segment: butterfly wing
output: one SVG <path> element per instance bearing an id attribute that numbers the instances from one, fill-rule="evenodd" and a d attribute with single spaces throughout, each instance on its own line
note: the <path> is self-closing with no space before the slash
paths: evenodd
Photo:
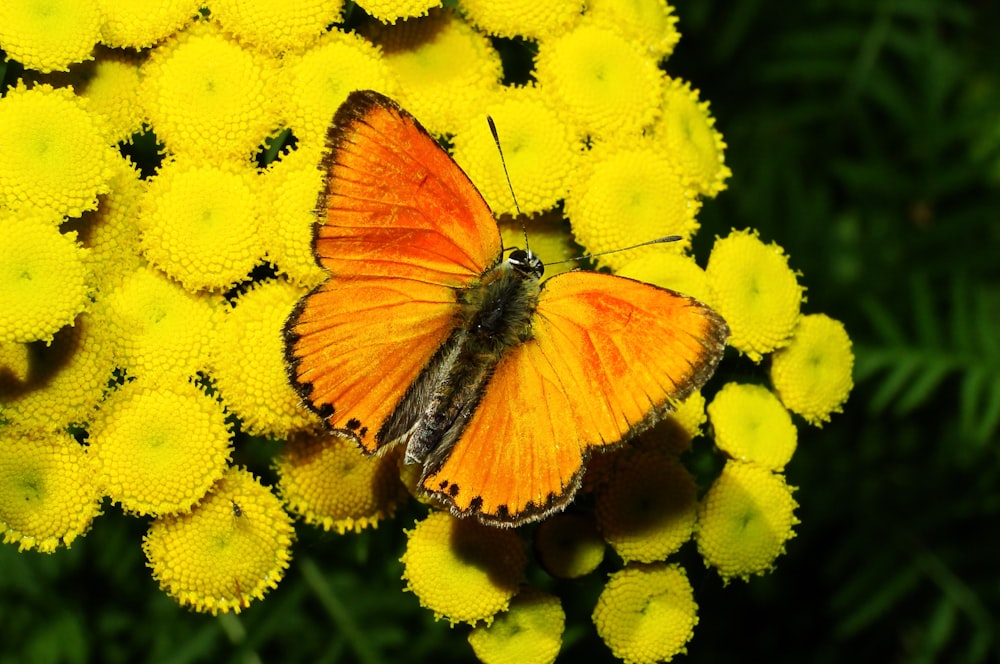
<path id="1" fill-rule="evenodd" d="M 703 385 L 720 361 L 729 329 L 712 309 L 691 298 L 637 281 L 591 272 L 571 272 L 544 281 L 532 326 L 533 338 L 509 350 L 502 358 L 466 428 L 451 449 L 432 458 L 421 483 L 424 489 L 450 504 L 458 514 L 475 514 L 486 523 L 514 525 L 537 519 L 567 504 L 577 489 L 585 458 L 592 449 L 614 444 L 654 424 L 675 404 Z"/>
<path id="2" fill-rule="evenodd" d="M 378 435 L 423 370 L 429 366 L 453 330 L 457 310 L 456 291 L 466 287 L 500 259 L 501 240 L 490 210 L 468 178 L 415 119 L 388 98 L 371 91 L 353 92 L 337 112 L 328 139 L 329 152 L 324 162 L 326 188 L 320 198 L 314 248 L 317 260 L 332 276 L 300 302 L 285 327 L 289 374 L 304 398 L 332 427 L 353 430 L 369 452 L 392 440 L 381 440 Z"/>

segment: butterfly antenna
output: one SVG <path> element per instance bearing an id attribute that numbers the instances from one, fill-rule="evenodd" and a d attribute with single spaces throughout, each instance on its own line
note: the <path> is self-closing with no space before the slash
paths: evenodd
<path id="1" fill-rule="evenodd" d="M 516 197 L 505 161 L 496 126 L 492 116 L 487 115 L 487 121 L 500 157 L 501 163 L 512 198 L 515 208 L 520 218 L 521 212 Z M 521 225 L 525 243 L 526 251 L 528 247 L 528 240 L 525 226 L 522 221 Z"/>
<path id="2" fill-rule="evenodd" d="M 557 261 L 546 263 L 546 266 L 570 262 L 578 261 L 604 255 L 638 248 L 655 244 L 677 241 L 681 240 L 683 236 L 675 235 L 670 235 L 629 246 L 600 252 L 593 253 Z"/>

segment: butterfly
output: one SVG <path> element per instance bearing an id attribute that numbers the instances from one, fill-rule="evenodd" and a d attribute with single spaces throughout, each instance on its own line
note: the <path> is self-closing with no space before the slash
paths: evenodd
<path id="1" fill-rule="evenodd" d="M 528 249 L 513 249 L 506 258 L 495 217 L 472 182 L 415 118 L 390 99 L 374 91 L 354 91 L 339 108 L 329 131 L 313 244 L 315 257 L 330 276 L 296 305 L 284 328 L 289 378 L 307 404 L 332 428 L 352 436 L 369 455 L 394 445 L 405 445 L 405 462 L 420 465 L 419 491 L 446 505 L 458 517 L 474 515 L 483 524 L 514 527 L 564 509 L 577 492 L 587 457 L 650 427 L 709 378 L 723 355 L 728 329 L 724 319 L 704 304 L 675 292 L 622 277 L 578 269 L 542 281 L 543 263 Z"/>

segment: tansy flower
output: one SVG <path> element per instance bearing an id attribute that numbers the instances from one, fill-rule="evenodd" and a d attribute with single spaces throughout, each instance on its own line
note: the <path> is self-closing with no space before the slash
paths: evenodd
<path id="1" fill-rule="evenodd" d="M 708 408 L 708 414 L 712 424 L 716 445 L 731 458 L 754 463 L 772 470 L 781 470 L 790 460 L 797 446 L 797 431 L 788 412 L 774 394 L 763 386 L 731 382 L 726 384 L 715 396 Z"/>
<path id="2" fill-rule="evenodd" d="M 638 46 L 614 29 L 583 22 L 572 31 L 541 41 L 536 62 L 535 76 L 540 88 L 551 94 L 553 107 L 565 114 L 565 120 L 578 136 L 610 141 L 639 134 L 658 117 L 663 79 L 655 60 L 643 54 Z"/>
<path id="3" fill-rule="evenodd" d="M 597 258 L 598 263 L 615 269 L 646 255 L 685 251 L 690 244 L 690 238 L 698 228 L 696 214 L 700 206 L 691 189 L 685 185 L 674 164 L 647 138 L 627 148 L 597 147 L 584 156 L 586 165 L 573 183 L 565 205 L 566 215 L 570 219 L 576 239 L 591 253 L 620 249 L 668 235 L 678 234 L 683 238 L 679 241 L 611 253 Z"/>
<path id="4" fill-rule="evenodd" d="M 421 605 L 433 611 L 437 618 L 446 618 L 452 623 L 465 622 L 475 625 L 480 619 L 490 623 L 494 614 L 507 609 L 509 601 L 516 593 L 524 574 L 526 559 L 519 536 L 512 530 L 486 527 L 471 519 L 457 519 L 444 512 L 433 511 L 413 529 L 406 531 L 408 536 L 406 551 L 401 559 L 408 590 L 416 594 Z"/>
<path id="5" fill-rule="evenodd" d="M 587 19 L 597 25 L 611 27 L 620 31 L 648 52 L 652 58 L 662 60 L 670 55 L 679 39 L 680 35 L 676 28 L 677 18 L 673 13 L 673 8 L 664 0 L 635 0 L 628 2 L 617 0 L 587 0 Z"/>
<path id="6" fill-rule="evenodd" d="M 708 304 L 710 295 L 707 277 L 704 271 L 695 261 L 693 257 L 679 253 L 659 250 L 630 260 L 615 270 L 615 274 L 649 283 L 687 295 Z"/>
<path id="7" fill-rule="evenodd" d="M 106 140 L 106 129 L 98 118 L 87 112 L 83 101 L 74 96 L 71 89 L 37 85 L 29 90 L 19 84 L 0 99 L 0 124 L 4 129 L 0 152 L 0 205 L 17 210 L 32 208 L 51 213 L 55 217 L 76 216 L 97 205 L 97 195 L 107 192 L 113 161 L 118 156 Z M 4 6 L 21 3 L 0 3 Z"/>
<path id="8" fill-rule="evenodd" d="M 148 563 L 161 588 L 181 604 L 203 612 L 238 612 L 247 607 L 252 599 L 261 599 L 268 590 L 277 587 L 288 567 L 294 530 L 290 518 L 283 510 L 280 500 L 247 471 L 231 467 L 208 495 L 189 513 L 160 517 L 151 524 L 143 544 Z"/>
<path id="9" fill-rule="evenodd" d="M 82 97 L 87 100 L 90 112 L 100 115 L 106 129 L 106 139 L 109 145 L 128 140 L 132 134 L 140 132 L 145 118 L 140 102 L 139 90 L 140 82 L 138 58 L 120 51 L 109 52 L 102 50 L 93 70 L 93 74 L 79 91 Z"/>
<path id="10" fill-rule="evenodd" d="M 725 580 L 737 577 L 748 579 L 751 574 L 762 574 L 773 568 L 773 561 L 784 551 L 787 540 L 794 536 L 792 529 L 798 522 L 793 513 L 797 505 L 792 496 L 793 488 L 786 484 L 783 476 L 756 465 L 729 460 L 702 500 L 699 510 L 696 537 L 699 551 L 707 564 L 715 568 Z"/>
<path id="11" fill-rule="evenodd" d="M 234 35 L 240 41 L 266 54 L 276 56 L 291 52 L 300 52 L 325 31 L 330 24 L 339 22 L 343 4 L 341 0 L 312 0 L 290 3 L 278 0 L 213 0 L 211 7 L 212 19 L 218 22 L 224 30 Z"/>
<path id="12" fill-rule="evenodd" d="M 342 534 L 349 531 L 358 532 L 392 515 L 400 501 L 406 497 L 406 489 L 400 481 L 397 467 L 398 457 L 403 448 L 399 445 L 382 455 L 370 457 L 362 454 L 353 438 L 325 432 L 319 433 L 296 433 L 289 437 L 275 463 L 279 475 L 278 492 L 292 512 L 302 517 L 306 523 Z"/>
<path id="13" fill-rule="evenodd" d="M 701 427 L 707 420 L 705 409 L 705 399 L 700 390 L 693 393 L 677 405 L 676 409 L 666 418 L 681 428 L 686 435 L 687 439 L 677 436 L 668 437 L 666 441 L 680 445 L 667 448 L 678 454 L 690 447 L 690 439 L 699 435 Z M 654 427 L 651 431 L 655 432 L 658 428 Z"/>
<path id="14" fill-rule="evenodd" d="M 475 116 L 485 123 L 482 104 L 498 88 L 502 75 L 502 67 L 499 55 L 487 38 L 453 15 L 450 11 L 439 11 L 424 19 L 407 21 L 395 26 L 377 29 L 372 39 L 384 49 L 386 63 L 398 79 L 406 82 L 397 95 L 397 101 L 420 121 L 434 135 L 449 134 Z"/>
<path id="15" fill-rule="evenodd" d="M 497 615 L 491 624 L 477 626 L 469 633 L 468 640 L 480 662 L 484 664 L 550 664 L 555 661 L 561 647 L 565 621 L 565 614 L 558 598 L 531 588 L 525 588 L 511 601 L 509 610 Z"/>
<path id="16" fill-rule="evenodd" d="M 12 343 L 0 343 L 0 397 L 6 397 L 8 390 L 12 389 L 15 385 L 24 383 L 28 381 L 30 368 L 29 351 L 30 347 L 28 344 L 11 342 Z M 0 406 L 0 420 L 3 416 L 3 408 Z"/>
<path id="17" fill-rule="evenodd" d="M 149 47 L 169 36 L 194 19 L 203 3 L 199 0 L 96 0 L 102 11 L 103 23 L 101 29 L 101 41 L 111 47 L 141 49 Z"/>
<path id="18" fill-rule="evenodd" d="M 60 545 L 70 546 L 73 541 L 88 530 L 93 520 L 100 512 L 100 492 L 93 480 L 90 461 L 83 447 L 66 433 L 24 429 L 8 426 L 0 429 L 0 528 L 3 532 L 5 543 L 16 542 L 21 550 L 34 548 L 45 553 L 51 553 Z"/>
<path id="19" fill-rule="evenodd" d="M 831 412 L 839 412 L 853 387 L 852 372 L 854 359 L 850 339 L 842 323 L 821 313 L 802 317 L 789 345 L 775 353 L 772 357 L 770 376 L 776 391 L 787 408 L 803 417 L 811 424 L 820 426 L 824 422 L 829 421 Z"/>
<path id="20" fill-rule="evenodd" d="M 632 448 L 621 455 L 608 482 L 596 491 L 595 513 L 598 527 L 604 538 L 625 561 L 653 562 L 665 559 L 691 537 L 695 525 L 697 509 L 697 491 L 694 480 L 677 460 L 659 450 Z"/>
<path id="21" fill-rule="evenodd" d="M 543 520 L 536 529 L 534 542 L 536 554 L 541 564 L 550 575 L 557 578 L 571 579 L 583 577 L 593 572 L 603 560 L 606 545 L 597 530 L 593 519 L 590 515 L 563 512 Z"/>
<path id="22" fill-rule="evenodd" d="M 279 97 L 282 117 L 299 140 L 299 150 L 306 148 L 310 155 L 324 147 L 327 132 L 335 112 L 352 90 L 373 88 L 390 94 L 395 91 L 396 84 L 378 49 L 357 35 L 334 29 L 324 35 L 303 54 L 284 58 L 281 70 L 282 93 Z"/>
<path id="23" fill-rule="evenodd" d="M 513 187 L 521 213 L 528 215 L 549 209 L 566 196 L 570 176 L 579 154 L 568 129 L 549 106 L 538 87 L 504 88 L 492 101 L 457 129 L 454 141 L 454 159 L 467 173 L 496 215 L 513 215 L 517 213 L 511 193 Z M 484 116 L 489 114 L 495 122 L 503 152 L 503 163 Z M 504 161 L 510 177 L 509 186 L 504 170 Z"/>
<path id="24" fill-rule="evenodd" d="M 765 245 L 753 230 L 731 232 L 729 236 L 716 240 L 706 268 L 711 293 L 709 301 L 728 323 L 732 332 L 727 343 L 759 363 L 763 355 L 787 344 L 798 322 L 800 307 L 803 297 L 803 288 L 798 284 L 796 274 L 788 265 L 788 258 L 777 244 Z"/>
<path id="25" fill-rule="evenodd" d="M 100 483 L 108 496 L 128 511 L 140 514 L 165 514 L 188 511 L 224 473 L 229 458 L 231 436 L 223 405 L 191 383 L 174 378 L 166 381 L 142 379 L 123 385 L 104 402 L 90 429 L 90 452 L 94 459 Z"/>
<path id="26" fill-rule="evenodd" d="M 0 343 L 25 342 L 39 340 L 50 341 L 59 329 L 70 324 L 88 304 L 88 271 L 84 262 L 86 251 L 76 241 L 76 233 L 61 234 L 51 220 L 40 214 L 16 214 L 0 212 Z"/>
<path id="27" fill-rule="evenodd" d="M 708 102 L 699 102 L 698 92 L 692 89 L 688 83 L 677 79 L 670 79 L 664 89 L 663 111 L 652 132 L 666 153 L 679 163 L 686 178 L 700 194 L 713 197 L 725 187 L 725 182 L 731 175 L 731 170 L 724 164 L 724 150 L 726 145 L 715 126 L 715 119 L 710 115 Z"/>
<path id="28" fill-rule="evenodd" d="M 372 17 L 384 23 L 396 23 L 397 20 L 411 18 L 426 15 L 430 9 L 442 6 L 442 0 L 360 0 L 355 3 Z"/>
<path id="29" fill-rule="evenodd" d="M 144 79 L 140 94 L 157 137 L 166 143 L 167 150 L 175 155 L 184 154 L 216 163 L 226 159 L 248 159 L 277 125 L 277 99 L 272 89 L 276 67 L 273 62 L 246 50 L 222 35 L 211 23 L 202 22 L 174 37 L 167 44 L 156 49 L 142 69 Z"/>
<path id="30" fill-rule="evenodd" d="M 264 254 L 264 243 L 259 231 L 259 222 L 255 191 L 255 176 L 249 164 L 220 166 L 198 165 L 190 159 L 166 163 L 149 186 L 141 204 L 140 219 L 142 253 L 149 261 L 191 290 L 224 290 L 243 279 Z"/>
<path id="31" fill-rule="evenodd" d="M 216 314 L 222 319 L 217 323 L 212 358 L 213 376 L 230 409 L 240 416 L 245 431 L 255 435 L 285 436 L 293 430 L 313 428 L 320 420 L 300 404 L 301 400 L 288 382 L 284 357 L 283 327 L 295 304 L 306 293 L 282 280 L 273 280 L 256 286 L 241 296 L 231 308 L 224 308 Z"/>
<path id="32" fill-rule="evenodd" d="M 545 276 L 550 277 L 579 267 L 578 262 L 569 259 L 579 258 L 584 253 L 573 240 L 569 224 L 558 209 L 549 211 L 528 219 L 521 217 L 500 219 L 498 223 L 504 248 L 524 248 L 526 231 L 528 246 L 535 255 L 542 259 L 545 267 Z"/>
<path id="33" fill-rule="evenodd" d="M 660 564 L 646 565 L 632 564 L 612 575 L 598 599 L 593 615 L 593 620 L 599 634 L 615 656 L 627 663 L 640 664 L 668 661 L 678 654 L 686 652 L 685 646 L 691 638 L 698 619 L 692 588 L 681 566 Z"/>
<path id="34" fill-rule="evenodd" d="M 491 35 L 503 37 L 523 37 L 529 39 L 542 39 L 560 35 L 570 30 L 583 14 L 585 3 L 580 0 L 551 0 L 547 2 L 538 2 L 531 0 L 463 0 L 460 5 L 461 12 L 481 30 Z"/>
<path id="35" fill-rule="evenodd" d="M 98 5 L 92 0 L 17 0 L 0 3 L 0 46 L 10 58 L 16 60 L 28 68 L 48 72 L 55 70 L 66 71 L 70 64 L 89 59 L 92 50 L 100 35 L 101 15 Z M 0 126 L 4 126 L 9 136 L 17 135 L 0 120 Z"/>

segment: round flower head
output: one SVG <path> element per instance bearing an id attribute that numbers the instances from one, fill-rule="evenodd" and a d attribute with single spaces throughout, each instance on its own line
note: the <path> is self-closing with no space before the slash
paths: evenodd
<path id="1" fill-rule="evenodd" d="M 649 283 L 687 295 L 705 303 L 709 302 L 710 295 L 707 277 L 704 270 L 696 263 L 693 257 L 681 253 L 662 251 L 663 250 L 649 253 L 639 258 L 630 260 L 615 270 L 615 274 Z"/>
<path id="2" fill-rule="evenodd" d="M 774 560 L 784 551 L 787 540 L 794 536 L 792 529 L 798 522 L 793 513 L 797 505 L 792 496 L 793 488 L 788 486 L 782 476 L 759 466 L 730 460 L 702 499 L 699 509 L 696 537 L 699 552 L 707 564 L 715 568 L 725 580 L 737 577 L 747 579 L 753 574 L 762 574 L 772 569 Z"/>
<path id="3" fill-rule="evenodd" d="M 212 19 L 218 22 L 224 30 L 234 35 L 240 42 L 248 45 L 263 53 L 274 56 L 303 50 L 332 24 L 340 22 L 343 1 L 311 0 L 292 3 L 270 0 L 214 0 L 211 5 Z"/>
<path id="4" fill-rule="evenodd" d="M 318 150 L 324 148 L 327 131 L 335 112 L 352 90 L 372 88 L 391 93 L 396 85 L 378 49 L 357 35 L 334 29 L 324 35 L 302 55 L 284 58 L 281 71 L 283 92 L 280 96 L 281 114 L 299 140 L 299 149 Z"/>
<path id="5" fill-rule="evenodd" d="M 394 23 L 398 20 L 422 16 L 426 15 L 430 9 L 442 6 L 442 0 L 359 0 L 356 4 L 372 17 L 384 23 Z"/>
<path id="6" fill-rule="evenodd" d="M 709 103 L 699 101 L 698 92 L 691 89 L 689 84 L 678 79 L 670 79 L 664 89 L 663 111 L 653 130 L 656 139 L 680 166 L 685 178 L 701 195 L 714 196 L 725 188 L 725 183 L 732 171 L 724 164 L 724 150 L 726 146 L 721 135 L 715 127 L 715 119 L 709 113 Z"/>
<path id="7" fill-rule="evenodd" d="M 674 411 L 669 415 L 668 420 L 680 427 L 687 438 L 675 436 L 668 438 L 669 442 L 679 443 L 670 449 L 678 454 L 689 448 L 691 439 L 701 434 L 701 427 L 707 420 L 705 409 L 705 399 L 700 390 L 691 394 L 683 401 L 679 403 Z M 656 430 L 655 426 L 652 431 Z"/>
<path id="8" fill-rule="evenodd" d="M 274 280 L 256 286 L 241 296 L 231 308 L 225 308 L 216 313 L 221 319 L 217 324 L 212 356 L 213 376 L 230 409 L 240 416 L 245 431 L 255 435 L 287 436 L 292 430 L 313 428 L 320 423 L 319 419 L 301 405 L 301 399 L 288 382 L 284 357 L 283 327 L 294 306 L 306 292 L 280 280 Z"/>
<path id="9" fill-rule="evenodd" d="M 166 381 L 139 380 L 122 386 L 105 401 L 91 428 L 90 448 L 102 487 L 108 496 L 128 511 L 140 514 L 165 514 L 188 511 L 224 473 L 230 454 L 230 432 L 223 405 L 190 383 L 174 378 Z"/>
<path id="10" fill-rule="evenodd" d="M 278 498 L 247 471 L 230 467 L 208 496 L 188 513 L 161 517 L 152 522 L 142 545 L 153 574 L 163 590 L 181 604 L 202 612 L 223 613 L 231 611 L 238 613 L 254 599 L 261 599 L 269 589 L 276 588 L 289 564 L 294 529 Z"/>
<path id="11" fill-rule="evenodd" d="M 509 610 L 496 616 L 491 624 L 477 626 L 469 633 L 468 640 L 480 662 L 484 664 L 550 664 L 555 661 L 562 644 L 562 636 L 565 625 L 565 614 L 558 598 L 531 588 L 525 588 L 511 601 Z"/>
<path id="12" fill-rule="evenodd" d="M 595 510 L 598 527 L 607 542 L 626 561 L 652 562 L 662 560 L 679 549 L 691 536 L 695 525 L 697 508 L 697 490 L 693 479 L 680 463 L 667 454 L 657 450 L 634 448 L 621 456 L 609 481 L 595 492 L 596 500 Z"/>
<path id="13" fill-rule="evenodd" d="M 88 109 L 93 113 L 100 115 L 107 130 L 107 142 L 113 144 L 128 140 L 132 134 L 140 132 L 145 118 L 140 102 L 139 89 L 140 85 L 139 66 L 139 59 L 123 52 L 112 52 L 102 51 L 94 67 L 93 75 L 81 90 L 81 96 L 88 101 Z"/>
<path id="14" fill-rule="evenodd" d="M 103 14 L 102 36 L 101 41 L 110 47 L 140 49 L 149 47 L 171 35 L 193 20 L 198 14 L 200 8 L 204 3 L 198 0 L 96 0 Z"/>
<path id="15" fill-rule="evenodd" d="M 549 92 L 553 99 L 553 107 L 565 113 L 567 124 L 575 129 L 577 135 L 606 140 L 638 135 L 656 119 L 659 109 L 663 78 L 654 59 L 642 53 L 639 47 L 614 29 L 583 22 L 571 31 L 540 42 L 535 71 L 539 87 Z"/>
<path id="16" fill-rule="evenodd" d="M 503 37 L 523 37 L 529 39 L 542 39 L 554 37 L 565 33 L 577 23 L 583 13 L 585 3 L 581 0 L 551 0 L 547 2 L 537 2 L 530 0 L 463 0 L 460 6 L 462 12 L 478 29 L 491 35 Z"/>
<path id="17" fill-rule="evenodd" d="M 421 605 L 433 611 L 437 619 L 446 618 L 452 623 L 465 622 L 474 625 L 482 619 L 489 625 L 494 614 L 507 609 L 509 601 L 516 593 L 525 571 L 526 559 L 521 540 L 515 531 L 486 527 L 471 519 L 456 519 L 447 513 L 434 511 L 407 533 L 409 539 L 402 559 L 407 589 L 417 595 Z"/>
<path id="18" fill-rule="evenodd" d="M 106 139 L 106 129 L 98 118 L 87 111 L 82 100 L 74 96 L 71 89 L 37 85 L 29 90 L 19 84 L 0 99 L 0 124 L 4 129 L 3 145 L 0 151 L 0 206 L 17 210 L 36 209 L 56 216 L 78 216 L 85 210 L 96 208 L 98 195 L 108 191 L 107 181 L 111 177 L 113 160 L 118 157 Z"/>
<path id="19" fill-rule="evenodd" d="M 173 155 L 186 154 L 218 163 L 224 159 L 242 160 L 253 154 L 277 124 L 276 97 L 271 89 L 276 67 L 272 62 L 243 49 L 239 45 L 223 36 L 209 23 L 202 22 L 173 38 L 166 44 L 156 49 L 143 67 L 144 82 L 140 94 L 156 135 Z"/>
<path id="20" fill-rule="evenodd" d="M 245 278 L 264 253 L 264 242 L 259 232 L 259 220 L 256 202 L 254 173 L 249 165 L 219 167 L 194 165 L 188 161 L 175 161 L 164 165 L 149 186 L 142 201 L 140 214 L 141 244 L 143 255 L 153 264 L 191 290 L 225 290 Z"/>
<path id="21" fill-rule="evenodd" d="M 691 237 L 698 228 L 696 217 L 699 205 L 692 190 L 685 185 L 672 162 L 647 139 L 624 149 L 594 148 L 583 158 L 589 163 L 572 186 L 565 204 L 566 215 L 570 219 L 576 239 L 590 253 L 620 249 L 668 235 L 680 235 L 682 240 L 626 251 L 618 251 L 596 258 L 599 263 L 615 269 L 648 255 L 685 251 L 689 246 Z"/>
<path id="22" fill-rule="evenodd" d="M 725 238 L 716 240 L 706 268 L 711 295 L 708 301 L 728 323 L 732 334 L 727 343 L 759 363 L 763 355 L 787 344 L 797 324 L 803 295 L 803 288 L 798 284 L 796 274 L 788 265 L 788 258 L 777 244 L 764 245 L 754 230 L 734 231 Z"/>
<path id="23" fill-rule="evenodd" d="M 92 49 L 100 37 L 101 15 L 98 5 L 94 0 L 18 0 L 0 3 L 0 46 L 9 58 L 16 60 L 28 68 L 48 72 L 55 70 L 66 71 L 70 64 L 89 59 Z M 16 134 L 10 131 L 9 136 Z"/>
<path id="24" fill-rule="evenodd" d="M 497 88 L 502 76 L 502 67 L 499 55 L 487 38 L 447 11 L 439 11 L 424 19 L 407 21 L 399 25 L 380 29 L 373 34 L 374 41 L 382 47 L 387 64 L 398 79 L 407 83 L 399 91 L 397 101 L 420 121 L 429 132 L 436 135 L 450 134 L 474 116 L 484 123 L 482 105 Z"/>
<path id="25" fill-rule="evenodd" d="M 775 353 L 772 357 L 770 376 L 776 391 L 787 408 L 800 415 L 811 424 L 821 426 L 823 422 L 829 421 L 831 413 L 839 412 L 853 387 L 852 374 L 854 358 L 850 339 L 842 323 L 821 313 L 802 317 L 789 345 Z"/>
<path id="26" fill-rule="evenodd" d="M 49 554 L 61 545 L 70 546 L 73 541 L 88 530 L 93 520 L 100 512 L 100 491 L 94 482 L 90 462 L 84 448 L 66 433 L 25 430 L 7 426 L 0 429 L 0 528 L 3 532 L 5 543 L 17 543 L 20 550 L 33 549 Z"/>
<path id="27" fill-rule="evenodd" d="M 510 190 L 515 192 L 521 213 L 528 215 L 550 209 L 566 196 L 570 174 L 579 154 L 568 129 L 549 106 L 537 88 L 504 88 L 495 99 L 458 130 L 453 140 L 455 160 L 469 176 L 496 215 L 513 215 L 517 213 Z M 503 152 L 502 162 L 492 135 L 483 117 L 484 113 L 494 118 Z M 504 171 L 504 161 L 510 176 L 510 186 Z"/>
<path id="28" fill-rule="evenodd" d="M 660 564 L 646 565 L 632 564 L 612 575 L 598 599 L 592 616 L 598 633 L 616 657 L 629 664 L 643 664 L 668 661 L 678 654 L 686 652 L 685 646 L 691 638 L 698 619 L 692 588 L 681 566 Z"/>
<path id="29" fill-rule="evenodd" d="M 732 459 L 754 463 L 772 470 L 781 470 L 790 460 L 797 446 L 797 432 L 790 415 L 775 395 L 763 386 L 731 382 L 726 384 L 715 396 L 707 410 L 714 431 L 716 445 Z"/>
<path id="30" fill-rule="evenodd" d="M 579 263 L 570 259 L 578 258 L 584 254 L 578 245 L 574 242 L 568 221 L 562 215 L 559 210 L 552 210 L 528 219 L 521 217 L 515 219 L 505 218 L 498 221 L 504 248 L 524 248 L 526 231 L 528 245 L 533 253 L 543 261 L 545 268 L 545 275 L 549 277 L 578 268 Z"/>
<path id="31" fill-rule="evenodd" d="M 0 212 L 0 343 L 40 341 L 50 342 L 55 332 L 72 322 L 88 304 L 88 271 L 84 262 L 86 251 L 76 241 L 76 233 L 62 234 L 50 220 L 42 216 L 15 215 Z"/>
<path id="32" fill-rule="evenodd" d="M 673 8 L 664 0 L 636 0 L 622 3 L 618 0 L 587 0 L 587 18 L 596 25 L 608 26 L 620 31 L 657 59 L 662 60 L 671 54 L 680 37 L 676 27 L 678 19 L 673 13 Z"/>
<path id="33" fill-rule="evenodd" d="M 349 531 L 358 532 L 392 515 L 398 505 L 407 495 L 405 487 L 400 480 L 397 464 L 401 446 L 394 447 L 385 454 L 371 457 L 362 454 L 353 438 L 325 432 L 317 433 L 298 432 L 290 436 L 275 464 L 279 476 L 278 491 L 292 512 L 302 517 L 306 523 L 342 534 Z"/>
<path id="34" fill-rule="evenodd" d="M 535 533 L 535 546 L 536 554 L 541 564 L 550 575 L 557 578 L 571 579 L 583 577 L 593 572 L 603 560 L 606 547 L 604 540 L 600 537 L 593 520 L 589 515 L 563 512 L 555 515 L 541 522 Z"/>

